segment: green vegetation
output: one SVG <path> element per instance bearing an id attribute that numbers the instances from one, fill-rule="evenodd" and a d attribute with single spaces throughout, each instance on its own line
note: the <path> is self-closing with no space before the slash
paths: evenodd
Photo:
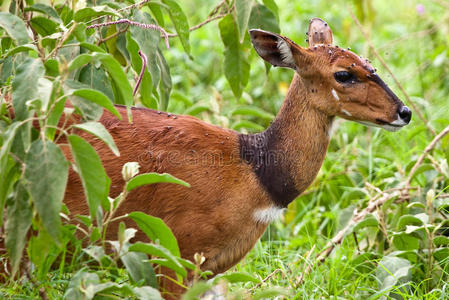
<path id="1" fill-rule="evenodd" d="M 72 127 L 61 134 L 66 136 L 89 203 L 90 215 L 77 217 L 84 230 L 67 222 L 69 213 L 62 202 L 69 165 L 56 141 L 62 137 L 56 128 L 61 115 L 80 114 L 84 121 L 76 127 L 91 133 L 106 143 L 116 154 L 118 150 L 107 130 L 98 121 L 103 108 L 119 115 L 112 104 L 139 105 L 198 117 L 206 121 L 243 132 L 255 132 L 267 127 L 279 108 L 293 74 L 291 70 L 268 68 L 251 48 L 246 28 L 259 28 L 282 33 L 303 46 L 309 18 L 322 17 L 332 26 L 336 44 L 369 58 L 382 77 L 414 113 L 411 124 L 399 132 L 393 133 L 338 119 L 326 160 L 316 180 L 306 192 L 290 205 L 284 217 L 271 225 L 247 257 L 233 269 L 211 282 L 200 280 L 189 290 L 186 299 L 194 299 L 215 284 L 221 285 L 230 298 L 351 299 L 449 299 L 449 135 L 441 134 L 436 144 L 431 141 L 449 127 L 449 2 L 442 0 L 410 1 L 360 0 L 310 1 L 268 0 L 150 1 L 132 8 L 133 1 L 89 1 L 2 0 L 0 16 L 0 239 L 8 250 L 1 253 L 0 264 L 10 263 L 12 273 L 0 275 L 6 283 L 0 286 L 0 294 L 6 298 L 93 299 L 160 298 L 154 268 L 164 266 L 176 271 L 179 283 L 189 270 L 194 270 L 197 280 L 208 274 L 200 271 L 201 255 L 192 263 L 179 257 L 179 248 L 170 231 L 161 220 L 138 212 L 129 215 L 154 243 L 130 244 L 136 229 L 121 226 L 116 241 L 105 241 L 104 233 L 110 222 L 124 217 L 114 215 L 120 202 L 125 199 L 128 191 L 140 185 L 161 182 L 188 184 L 167 174 L 136 175 L 136 164 L 127 164 L 123 171 L 127 186 L 117 199 L 108 198 L 110 182 L 94 149 L 82 138 L 71 133 Z M 88 29 L 89 25 L 126 18 L 139 23 L 156 24 L 174 35 L 167 50 L 162 32 L 124 23 Z M 143 66 L 139 50 L 148 58 L 148 64 L 135 96 L 132 91 Z M 354 216 L 365 211 L 371 203 L 372 208 L 361 221 L 350 223 Z M 189 28 L 216 16 L 220 17 L 189 33 Z M 7 111 L 12 102 L 15 112 L 14 120 Z M 408 96 L 403 95 L 394 79 L 401 83 Z M 360 22 L 364 32 L 355 24 L 351 11 Z M 23 251 L 31 263 L 21 263 Z M 76 109 L 63 107 L 68 99 Z M 376 57 L 376 52 L 385 60 L 386 66 Z M 104 250 L 109 247 L 116 251 L 112 254 Z"/>

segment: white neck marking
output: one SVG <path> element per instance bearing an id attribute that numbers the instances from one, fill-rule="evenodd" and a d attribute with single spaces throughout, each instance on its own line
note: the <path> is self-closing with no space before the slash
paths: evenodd
<path id="1" fill-rule="evenodd" d="M 281 208 L 274 206 L 264 208 L 255 210 L 253 216 L 256 222 L 264 223 L 266 224 L 278 219 L 282 216 L 285 210 L 285 208 Z"/>

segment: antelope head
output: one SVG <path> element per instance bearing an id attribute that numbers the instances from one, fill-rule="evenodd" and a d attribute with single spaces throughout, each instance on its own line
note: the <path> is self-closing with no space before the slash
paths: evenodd
<path id="1" fill-rule="evenodd" d="M 409 123 L 412 114 L 409 108 L 403 104 L 378 75 L 367 59 L 363 59 L 351 51 L 344 49 L 332 44 L 332 32 L 327 23 L 320 19 L 315 18 L 310 21 L 308 36 L 308 48 L 301 47 L 289 39 L 280 35 L 256 29 L 250 30 L 251 39 L 257 53 L 268 62 L 275 66 L 291 68 L 298 73 L 305 89 L 306 97 L 311 100 L 311 106 L 331 116 L 337 116 L 367 125 L 380 127 L 390 131 L 396 131 Z"/>

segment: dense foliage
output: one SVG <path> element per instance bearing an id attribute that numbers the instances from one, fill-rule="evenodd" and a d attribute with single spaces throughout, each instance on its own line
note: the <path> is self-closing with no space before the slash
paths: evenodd
<path id="1" fill-rule="evenodd" d="M 189 268 L 195 272 L 195 283 L 184 298 L 193 299 L 217 283 L 231 297 L 269 298 L 277 296 L 295 299 L 312 298 L 379 298 L 436 299 L 449 298 L 449 137 L 448 133 L 449 55 L 449 6 L 446 1 L 400 2 L 391 7 L 391 1 L 325 1 L 251 0 L 197 1 L 75 1 L 5 0 L 0 2 L 0 84 L 0 239 L 6 248 L 1 257 L 1 265 L 9 265 L 0 290 L 5 297 L 38 297 L 79 299 L 124 298 L 160 299 L 154 269 L 163 266 L 173 269 L 180 285 Z M 381 75 L 414 112 L 412 123 L 400 132 L 392 133 L 337 119 L 328 155 L 318 177 L 308 191 L 291 204 L 283 219 L 273 224 L 246 259 L 233 269 L 211 282 L 201 280 L 205 274 L 198 270 L 202 260 L 200 254 L 193 263 L 180 258 L 176 240 L 161 220 L 139 212 L 117 217 L 115 211 L 130 190 L 140 185 L 161 182 L 189 185 L 167 174 L 137 174 L 138 165 L 132 163 L 124 166 L 123 175 L 127 183 L 121 195 L 114 199 L 108 197 L 110 182 L 95 151 L 85 140 L 73 133 L 75 128 L 89 132 L 103 141 L 118 155 L 118 150 L 109 133 L 98 121 L 104 108 L 118 115 L 112 104 L 139 105 L 181 114 L 190 114 L 212 123 L 244 132 L 263 131 L 278 111 L 292 75 L 291 70 L 271 69 L 251 50 L 247 28 L 259 28 L 283 34 L 298 42 L 303 41 L 310 17 L 323 17 L 332 27 L 337 43 L 371 59 Z M 83 226 L 74 226 L 62 202 L 69 169 L 74 167 L 81 176 L 91 215 L 76 218 Z M 121 227 L 116 241 L 105 241 L 104 235 L 109 223 L 131 217 L 154 243 L 129 243 L 136 229 Z M 78 113 L 84 121 L 62 132 L 57 130 L 59 118 Z M 75 162 L 68 162 L 57 143 L 62 138 L 67 140 Z M 165 47 L 165 31 L 169 32 L 169 48 Z M 28 257 L 29 263 L 21 263 L 23 255 Z M 111 254 L 104 250 L 108 247 L 116 250 Z M 404 96 L 395 80 L 403 85 Z M 64 106 L 69 99 L 74 108 Z M 15 113 L 14 119 L 9 113 L 12 106 Z M 378 61 L 377 54 L 387 62 Z"/>

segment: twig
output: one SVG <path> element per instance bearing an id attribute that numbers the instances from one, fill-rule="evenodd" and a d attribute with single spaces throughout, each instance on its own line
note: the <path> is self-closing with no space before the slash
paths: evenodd
<path id="1" fill-rule="evenodd" d="M 449 126 L 448 126 L 442 131 L 432 140 L 418 159 L 414 166 L 412 168 L 407 179 L 405 186 L 406 188 L 410 187 L 410 185 L 412 178 L 414 174 L 422 163 L 426 155 L 436 146 L 437 142 L 443 138 L 443 137 L 449 133 Z"/>
<path id="2" fill-rule="evenodd" d="M 337 245 L 341 244 L 348 230 L 360 222 L 365 218 L 367 214 L 374 212 L 377 208 L 381 206 L 390 199 L 399 195 L 399 192 L 394 192 L 390 194 L 384 193 L 382 197 L 376 200 L 372 199 L 369 203 L 367 207 L 363 210 L 359 212 L 355 212 L 353 217 L 345 227 L 334 236 L 328 243 L 323 251 L 318 254 L 316 258 L 315 265 L 322 263 L 330 254 Z M 313 265 L 308 265 L 302 274 L 298 277 L 296 287 L 303 283 L 305 276 L 311 272 Z"/>
<path id="3" fill-rule="evenodd" d="M 365 31 L 363 27 L 360 23 L 358 19 L 354 14 L 351 8 L 349 8 L 349 12 L 352 18 L 361 32 L 374 54 L 383 66 L 392 77 L 395 83 L 399 88 L 403 94 L 406 98 L 408 103 L 412 106 L 413 110 L 417 113 L 418 117 L 421 119 L 428 129 L 434 136 L 436 133 L 432 127 L 428 123 L 428 122 L 417 107 L 412 101 L 403 87 L 392 71 L 383 59 L 378 53 L 376 49 L 372 43 L 368 35 Z"/>
<path id="4" fill-rule="evenodd" d="M 147 29 L 154 30 L 161 32 L 165 40 L 166 48 L 170 48 L 169 44 L 168 35 L 166 31 L 161 27 L 157 25 L 153 24 L 146 24 L 133 21 L 126 19 L 118 19 L 120 20 L 109 22 L 100 23 L 92 25 L 91 25 L 87 27 L 88 29 L 101 27 L 113 25 L 117 24 L 121 24 L 125 23 L 131 25 L 136 26 Z"/>
<path id="5" fill-rule="evenodd" d="M 250 289 L 250 291 L 253 291 L 257 289 L 264 283 L 270 279 L 272 277 L 279 272 L 282 272 L 282 270 L 278 268 L 279 269 L 276 269 L 255 286 Z"/>
<path id="6" fill-rule="evenodd" d="M 119 12 L 126 10 L 131 9 L 132 9 L 139 6 L 143 5 L 152 0 L 144 0 L 140 2 L 139 2 L 123 8 L 116 11 Z M 106 17 L 109 15 L 103 15 L 89 21 L 86 23 L 91 23 L 98 20 L 104 18 L 102 17 Z"/>
<path id="7" fill-rule="evenodd" d="M 99 45 L 105 42 L 118 36 L 118 35 L 127 31 L 129 27 L 129 25 L 125 27 L 126 28 L 121 29 L 113 34 L 109 36 L 108 36 L 105 38 L 100 38 L 100 39 L 97 43 L 97 45 Z"/>
<path id="8" fill-rule="evenodd" d="M 145 69 L 147 65 L 147 58 L 145 54 L 140 50 L 139 49 L 138 53 L 141 58 L 142 62 L 142 67 L 137 81 L 133 91 L 133 96 L 135 95 L 141 83 L 144 73 Z"/>
<path id="9" fill-rule="evenodd" d="M 189 27 L 189 31 L 193 31 L 200 28 L 209 23 L 216 20 L 224 17 L 230 13 L 231 11 L 231 10 L 226 13 L 217 15 L 213 17 L 209 18 L 202 22 L 190 28 Z M 169 39 L 170 38 L 179 36 L 178 35 L 177 33 L 172 33 L 174 34 L 168 34 Z"/>

